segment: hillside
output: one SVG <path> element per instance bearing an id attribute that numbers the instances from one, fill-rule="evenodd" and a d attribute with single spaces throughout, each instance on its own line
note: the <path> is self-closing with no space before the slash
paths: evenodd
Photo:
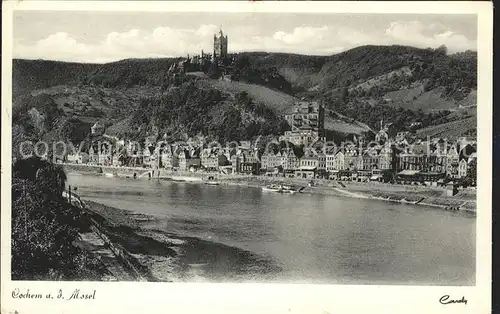
<path id="1" fill-rule="evenodd" d="M 298 99 L 288 94 L 259 85 L 242 82 L 207 79 L 205 80 L 197 80 L 197 87 L 213 88 L 232 94 L 247 92 L 254 101 L 263 103 L 269 106 L 278 114 L 285 114 L 289 108 L 290 110 L 290 105 Z"/>
<path id="2" fill-rule="evenodd" d="M 172 86 L 163 93 L 144 98 L 139 103 L 131 117 L 117 124 L 122 124 L 122 128 L 115 126 L 111 128 L 120 136 L 124 136 L 140 141 L 149 136 L 154 136 L 158 138 L 182 139 L 185 134 L 190 137 L 203 134 L 216 141 L 223 143 L 230 141 L 255 138 L 260 135 L 280 134 L 289 128 L 282 116 L 276 114 L 272 107 L 253 100 L 249 93 L 245 92 L 230 93 L 216 88 L 210 84 L 210 80 L 206 81 L 191 80 L 183 83 L 179 86 Z"/>
<path id="3" fill-rule="evenodd" d="M 252 62 L 261 66 L 277 67 L 282 74 L 294 85 L 303 87 L 307 89 L 316 89 L 320 91 L 346 87 L 367 91 L 373 90 L 374 93 L 379 94 L 400 89 L 413 83 L 427 81 L 426 89 L 430 90 L 441 86 L 445 88 L 445 96 L 457 100 L 467 96 L 471 90 L 476 89 L 477 71 L 477 57 L 475 52 L 468 52 L 447 56 L 445 48 L 435 49 L 422 49 L 404 46 L 362 46 L 344 52 L 327 57 L 256 53 L 250 55 Z M 384 88 L 379 89 L 372 89 L 377 86 Z M 372 84 L 377 80 L 379 84 Z M 368 85 L 363 87 L 364 82 Z"/>
<path id="4" fill-rule="evenodd" d="M 300 99 L 288 94 L 258 85 L 241 82 L 218 80 L 207 80 L 197 80 L 197 86 L 202 87 L 209 87 L 217 89 L 230 94 L 235 94 L 245 92 L 257 103 L 262 103 L 273 110 L 278 115 L 283 115 L 289 112 L 292 104 Z M 325 119 L 325 128 L 336 133 L 351 134 L 359 135 L 368 132 L 372 131 L 370 127 L 353 119 L 349 118 L 334 111 L 327 109 L 327 113 Z"/>
<path id="5" fill-rule="evenodd" d="M 419 138 L 434 137 L 448 138 L 450 141 L 462 136 L 477 136 L 477 116 L 471 117 L 446 123 L 435 126 L 432 126 L 418 130 L 416 134 Z"/>
<path id="6" fill-rule="evenodd" d="M 15 97 L 24 93 L 59 85 L 78 86 L 90 86 L 112 88 L 121 87 L 144 86 L 161 86 L 165 83 L 166 77 L 166 73 L 170 67 L 178 58 L 174 59 L 166 58 L 161 58 L 157 59 L 130 59 L 104 64 L 88 64 L 74 63 L 40 60 L 21 60 L 17 59 L 13 60 L 13 96 Z"/>
<path id="7" fill-rule="evenodd" d="M 405 130 L 414 121 L 421 122 L 422 134 L 432 133 L 439 134 L 439 125 L 446 129 L 464 120 L 465 129 L 457 128 L 456 133 L 463 133 L 474 127 L 476 106 L 477 57 L 475 52 L 446 55 L 446 49 L 421 49 L 399 46 L 364 46 L 331 56 L 310 56 L 274 53 L 242 53 L 237 56 L 232 81 L 209 79 L 210 73 L 199 72 L 175 77 L 168 73 L 170 66 L 181 59 L 131 59 L 105 64 L 84 64 L 34 60 L 13 60 L 13 123 L 22 125 L 28 135 L 33 136 L 40 131 L 48 136 L 68 136 L 75 140 L 81 139 L 95 121 L 106 120 L 112 133 L 121 133 L 137 128 L 135 134 L 157 131 L 158 125 L 149 120 L 140 125 L 138 117 L 154 112 L 164 105 L 180 116 L 166 116 L 173 129 L 195 132 L 204 132 L 214 124 L 211 134 L 216 137 L 231 138 L 227 119 L 243 123 L 243 133 L 247 136 L 258 134 L 277 133 L 282 129 L 281 117 L 298 98 L 322 101 L 327 111 L 325 125 L 331 132 L 344 134 L 358 134 L 378 129 L 381 120 L 393 122 L 398 130 Z M 206 115 L 208 126 L 199 126 L 191 114 Z M 240 95 L 246 95 L 251 101 L 238 104 Z M 192 84 L 193 94 L 183 91 L 185 84 Z M 212 104 L 205 99 L 206 95 L 218 95 Z M 222 124 L 227 130 L 215 130 Z M 163 132 L 167 129 L 159 125 Z"/>

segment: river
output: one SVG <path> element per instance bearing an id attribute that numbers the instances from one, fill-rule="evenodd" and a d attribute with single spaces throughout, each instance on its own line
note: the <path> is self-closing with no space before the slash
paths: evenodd
<path id="1" fill-rule="evenodd" d="M 79 175 L 69 173 L 68 183 L 78 188 L 77 192 L 82 198 L 119 208 L 156 216 L 161 219 L 150 227 L 186 236 L 196 237 L 242 249 L 272 259 L 282 270 L 261 280 L 269 281 L 313 283 L 349 284 L 475 285 L 475 265 L 476 219 L 472 216 L 430 207 L 356 198 L 304 194 L 286 195 L 264 192 L 257 188 L 237 186 L 209 186 L 201 184 L 164 181 L 101 177 L 92 175 Z"/>

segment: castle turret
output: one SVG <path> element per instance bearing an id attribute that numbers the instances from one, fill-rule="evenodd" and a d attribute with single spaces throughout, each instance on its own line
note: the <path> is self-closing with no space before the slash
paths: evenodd
<path id="1" fill-rule="evenodd" d="M 225 59 L 227 58 L 228 44 L 228 39 L 226 35 L 225 37 L 222 30 L 219 31 L 219 36 L 218 36 L 214 34 L 214 58 L 217 59 Z"/>

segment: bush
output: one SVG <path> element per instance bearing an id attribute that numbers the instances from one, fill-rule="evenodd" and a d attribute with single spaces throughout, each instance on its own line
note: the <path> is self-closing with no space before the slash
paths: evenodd
<path id="1" fill-rule="evenodd" d="M 13 166 L 12 203 L 12 262 L 12 280 L 49 280 L 76 279 L 80 274 L 76 271 L 82 267 L 78 262 L 79 250 L 73 245 L 73 241 L 77 239 L 81 215 L 79 210 L 68 203 L 62 195 L 65 186 L 66 176 L 63 170 L 59 167 L 35 157 L 17 161 Z"/>

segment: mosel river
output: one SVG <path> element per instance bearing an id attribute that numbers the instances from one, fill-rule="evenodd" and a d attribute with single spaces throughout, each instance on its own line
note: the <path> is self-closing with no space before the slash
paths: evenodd
<path id="1" fill-rule="evenodd" d="M 280 267 L 280 271 L 261 279 L 282 282 L 354 284 L 475 285 L 475 236 L 476 218 L 467 215 L 429 207 L 355 198 L 303 194 L 285 195 L 264 192 L 257 188 L 234 186 L 210 186 L 201 184 L 151 180 L 139 180 L 68 174 L 69 184 L 78 187 L 77 193 L 83 198 L 110 206 L 156 216 L 160 219 L 152 228 L 185 236 L 195 237 L 245 250 L 270 259 Z"/>

